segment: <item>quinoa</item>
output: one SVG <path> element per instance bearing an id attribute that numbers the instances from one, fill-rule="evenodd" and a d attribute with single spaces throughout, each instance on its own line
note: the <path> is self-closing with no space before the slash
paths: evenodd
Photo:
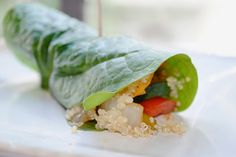
<path id="1" fill-rule="evenodd" d="M 154 123 L 154 118 L 152 117 L 150 117 L 149 120 L 151 123 Z"/>
<path id="2" fill-rule="evenodd" d="M 176 134 L 180 135 L 184 133 L 186 129 L 184 124 L 181 118 L 174 114 L 169 113 L 169 114 L 159 116 L 155 118 L 156 124 L 154 127 L 156 128 L 158 132 L 162 133 L 171 134 Z"/>
<path id="3" fill-rule="evenodd" d="M 72 130 L 71 130 L 74 135 L 77 131 L 78 129 L 78 128 L 75 124 L 73 127 L 72 125 Z"/>
<path id="4" fill-rule="evenodd" d="M 95 109 L 90 110 L 88 111 L 84 111 L 82 107 L 83 106 L 77 106 L 70 109 L 67 109 L 66 114 L 65 116 L 69 123 L 73 126 L 81 127 L 84 123 L 85 122 L 90 120 L 94 120 L 94 118 L 96 114 L 96 113 Z"/>
<path id="5" fill-rule="evenodd" d="M 176 134 L 183 134 L 185 131 L 183 123 L 179 122 L 174 122 L 174 123 L 171 121 L 175 121 L 175 117 L 172 114 L 162 115 L 157 118 L 150 117 L 149 120 L 152 123 L 154 123 L 154 127 L 150 126 L 144 122 L 141 122 L 139 125 L 135 126 L 131 126 L 128 122 L 128 118 L 123 115 L 122 111 L 126 105 L 128 103 L 132 103 L 131 100 L 134 101 L 127 95 L 118 95 L 111 99 L 110 101 L 109 99 L 110 103 L 116 101 L 114 100 L 119 100 L 117 104 L 115 105 L 118 107 L 112 107 L 111 109 L 107 110 L 106 110 L 102 108 L 98 109 L 97 113 L 88 111 L 86 112 L 82 112 L 82 110 L 75 107 L 67 111 L 67 115 L 66 116 L 70 122 L 72 126 L 72 133 L 76 133 L 79 127 L 83 125 L 85 123 L 83 122 L 73 121 L 73 117 L 82 113 L 86 113 L 86 115 L 89 115 L 90 119 L 92 119 L 96 120 L 97 124 L 94 126 L 98 129 L 105 129 L 111 132 L 117 132 L 123 135 L 137 137 L 145 137 L 159 133 Z M 78 112 L 79 110 L 79 113 L 75 113 Z M 163 121 L 164 118 L 164 123 Z"/>
<path id="6" fill-rule="evenodd" d="M 178 80 L 176 77 L 170 76 L 166 78 L 167 84 L 169 87 L 171 91 L 170 92 L 170 97 L 177 98 L 178 98 L 178 90 L 183 90 L 184 85 L 186 82 L 190 82 L 191 80 L 191 78 L 190 77 L 186 77 L 182 79 Z"/>
<path id="7" fill-rule="evenodd" d="M 98 109 L 98 115 L 94 118 L 97 122 L 96 127 L 98 129 L 106 129 L 112 132 L 118 132 L 122 134 L 123 135 L 127 135 L 137 137 L 143 137 L 155 134 L 156 131 L 154 130 L 148 125 L 141 120 L 140 124 L 133 126 L 129 123 L 128 119 L 124 114 L 123 109 L 129 104 L 133 103 L 133 98 L 130 96 L 126 94 L 121 94 L 123 95 L 118 95 L 103 104 L 102 104 L 100 109 Z M 104 109 L 105 108 L 107 109 L 107 106 L 112 106 L 112 108 L 107 110 Z"/>
<path id="8" fill-rule="evenodd" d="M 66 111 L 66 118 L 72 126 L 72 132 L 76 133 L 79 127 L 83 125 L 86 121 L 93 120 L 97 122 L 95 126 L 98 129 L 105 129 L 112 132 L 117 132 L 123 135 L 131 136 L 136 137 L 144 137 L 152 135 L 159 133 L 168 133 L 181 134 L 185 131 L 184 126 L 181 122 L 175 122 L 175 116 L 172 116 L 172 114 L 163 115 L 156 117 L 149 117 L 149 118 L 146 124 L 143 120 L 143 107 L 139 104 L 133 102 L 133 97 L 141 93 L 145 93 L 144 89 L 150 84 L 153 75 L 149 75 L 133 83 L 129 86 L 113 97 L 102 104 L 97 108 L 97 112 L 93 109 L 89 111 L 84 111 L 82 106 L 74 107 Z M 185 83 L 190 81 L 189 77 L 180 80 L 170 75 L 167 79 L 167 84 L 171 89 L 170 93 L 170 97 L 178 98 L 178 90 L 182 90 Z M 133 118 L 137 121 L 130 121 L 131 117 L 136 115 L 125 113 L 125 110 L 132 105 L 137 108 L 135 108 L 137 112 L 131 112 L 137 114 L 138 118 L 137 117 Z M 178 100 L 177 105 L 178 106 L 182 105 Z"/>

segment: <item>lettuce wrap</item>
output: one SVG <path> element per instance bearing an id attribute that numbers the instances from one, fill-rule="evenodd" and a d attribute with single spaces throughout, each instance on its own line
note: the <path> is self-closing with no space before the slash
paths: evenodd
<path id="1" fill-rule="evenodd" d="M 191 61 L 190 57 L 182 53 L 175 54 L 169 52 L 154 50 L 130 38 L 122 36 L 116 37 L 98 37 L 96 31 L 87 25 L 60 12 L 38 4 L 27 3 L 18 5 L 8 11 L 4 19 L 3 26 L 4 37 L 7 43 L 17 57 L 24 63 L 33 69 L 39 72 L 41 77 L 41 87 L 44 89 L 49 89 L 54 98 L 64 107 L 68 110 L 68 121 L 74 126 L 79 127 L 86 124 L 97 125 L 101 120 L 101 115 L 111 114 L 110 117 L 116 114 L 123 115 L 119 117 L 113 117 L 116 119 L 121 117 L 125 120 L 124 112 L 127 111 L 128 115 L 139 113 L 142 117 L 141 123 L 146 122 L 143 117 L 151 118 L 159 115 L 159 113 L 154 116 L 146 109 L 147 100 L 162 102 L 171 101 L 174 106 L 167 112 L 160 112 L 160 114 L 186 110 L 190 106 L 196 94 L 198 83 L 197 71 Z M 121 104 L 125 106 L 117 109 L 113 102 L 120 102 L 121 98 L 125 100 Z M 99 126 L 98 129 L 106 129 L 127 134 L 119 130 Z M 136 122 L 131 125 L 128 125 L 130 119 L 124 123 L 133 128 L 137 127 Z M 152 129 L 152 126 L 146 125 Z M 116 108 L 118 112 L 113 109 Z"/>

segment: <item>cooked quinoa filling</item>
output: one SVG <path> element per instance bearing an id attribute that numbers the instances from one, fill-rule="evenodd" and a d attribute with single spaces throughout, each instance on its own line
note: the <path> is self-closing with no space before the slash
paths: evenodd
<path id="1" fill-rule="evenodd" d="M 184 131 L 184 125 L 180 122 L 171 122 L 175 121 L 175 117 L 171 113 L 162 115 L 157 117 L 147 116 L 144 112 L 144 108 L 140 103 L 135 103 L 133 98 L 137 96 L 142 95 L 146 93 L 145 89 L 149 86 L 153 78 L 153 74 L 151 74 L 133 83 L 124 89 L 112 98 L 108 100 L 96 108 L 85 112 L 81 106 L 74 107 L 66 111 L 66 118 L 72 126 L 72 131 L 76 132 L 78 128 L 88 121 L 95 120 L 96 122 L 95 128 L 100 129 L 104 129 L 113 132 L 117 132 L 123 135 L 127 135 L 137 137 L 143 137 L 153 135 L 159 132 L 165 133 L 169 133 L 182 134 Z M 191 78 L 187 78 L 180 80 L 172 76 L 166 78 L 167 85 L 170 89 L 170 97 L 178 98 L 178 90 L 182 90 L 185 82 L 189 82 Z M 181 105 L 179 101 L 175 104 L 177 106 Z"/>

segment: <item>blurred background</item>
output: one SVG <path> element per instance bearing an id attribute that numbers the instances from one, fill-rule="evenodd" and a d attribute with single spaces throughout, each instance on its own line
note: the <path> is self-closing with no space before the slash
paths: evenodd
<path id="1" fill-rule="evenodd" d="M 103 35 L 105 36 L 124 35 L 133 37 L 144 42 L 149 45 L 156 48 L 177 50 L 185 52 L 194 52 L 212 54 L 224 56 L 236 56 L 236 8 L 235 10 L 236 0 L 101 0 L 102 2 Z M 0 20 L 1 22 L 6 11 L 15 4 L 31 1 L 35 1 L 63 11 L 70 15 L 86 22 L 90 25 L 97 29 L 98 25 L 97 6 L 97 0 L 16 0 L 0 0 Z M 2 38 L 1 25 L 0 28 L 0 49 L 4 44 Z"/>

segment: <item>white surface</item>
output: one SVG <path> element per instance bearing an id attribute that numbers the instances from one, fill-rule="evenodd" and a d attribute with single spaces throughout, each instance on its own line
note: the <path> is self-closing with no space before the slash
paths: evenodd
<path id="1" fill-rule="evenodd" d="M 81 131 L 77 134 L 71 134 L 71 130 L 64 118 L 64 110 L 56 101 L 52 99 L 49 93 L 40 89 L 37 75 L 22 65 L 10 54 L 4 53 L 0 54 L 0 156 L 66 156 L 121 156 L 148 156 L 173 157 L 222 156 L 233 157 L 236 153 L 236 90 L 236 59 L 192 55 L 193 61 L 196 65 L 199 73 L 199 88 L 197 97 L 191 107 L 180 115 L 188 122 L 189 126 L 187 133 L 181 136 L 173 135 L 159 135 L 146 138 L 133 138 L 105 132 L 89 132 Z"/>

